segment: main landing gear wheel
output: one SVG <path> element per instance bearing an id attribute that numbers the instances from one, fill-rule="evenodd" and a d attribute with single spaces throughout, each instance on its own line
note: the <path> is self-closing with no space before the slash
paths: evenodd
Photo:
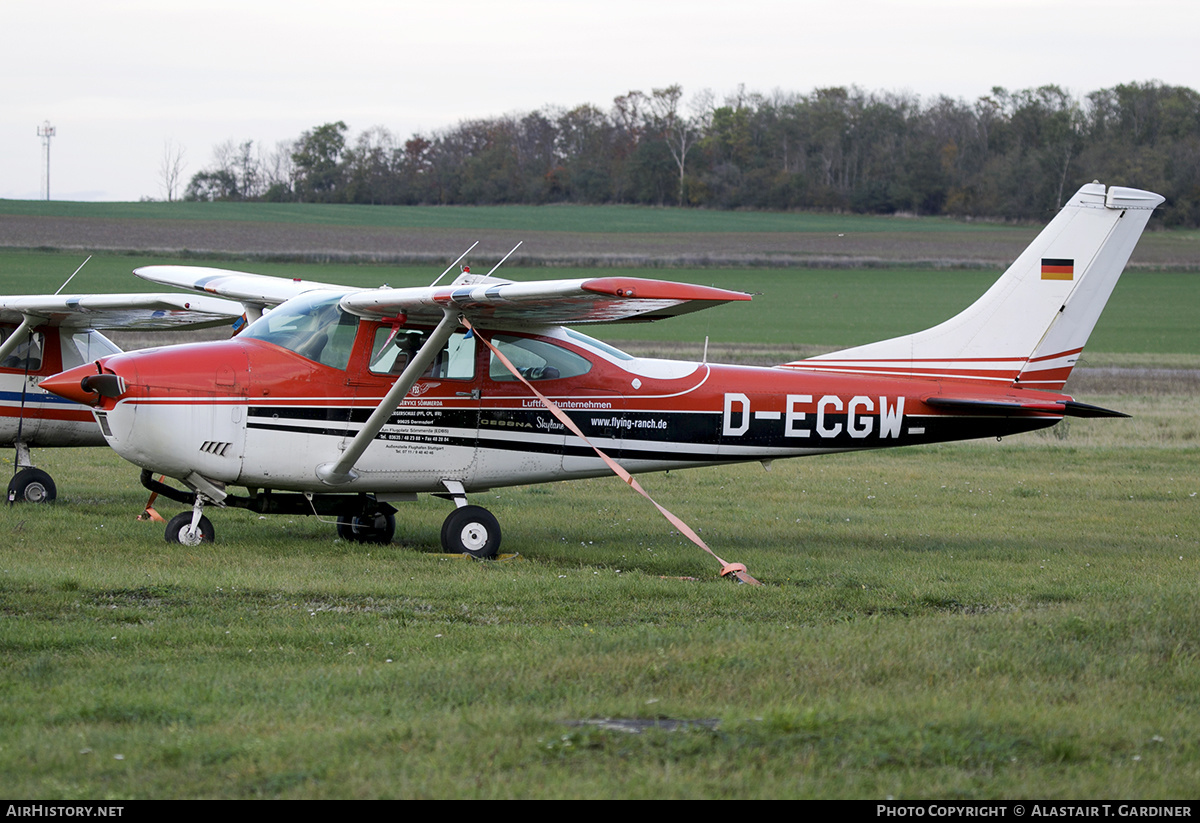
<path id="1" fill-rule="evenodd" d="M 445 520 L 441 532 L 441 541 L 444 551 L 451 554 L 464 553 L 480 559 L 490 559 L 497 556 L 501 540 L 501 534 L 498 520 L 487 510 L 479 506 L 469 505 L 455 509 Z"/>
<path id="2" fill-rule="evenodd" d="M 56 487 L 50 475 L 44 471 L 30 467 L 21 470 L 13 477 L 8 486 L 8 501 L 13 502 L 44 503 L 53 502 L 56 498 Z"/>
<path id="3" fill-rule="evenodd" d="M 339 516 L 337 523 L 337 534 L 342 539 L 359 543 L 386 544 L 391 542 L 395 532 L 395 519 L 393 514 L 382 512 L 360 514 L 352 517 Z"/>
<path id="4" fill-rule="evenodd" d="M 201 516 L 198 523 L 197 534 L 189 534 L 192 518 L 192 512 L 188 511 L 179 513 L 168 522 L 165 533 L 165 542 L 189 546 L 194 546 L 204 543 L 212 543 L 215 538 L 215 532 L 212 524 L 206 516 Z"/>

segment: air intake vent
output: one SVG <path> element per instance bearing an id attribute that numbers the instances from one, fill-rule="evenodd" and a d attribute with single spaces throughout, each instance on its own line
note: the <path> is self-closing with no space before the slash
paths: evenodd
<path id="1" fill-rule="evenodd" d="M 224 457 L 232 444 L 230 442 L 214 441 L 205 441 L 200 448 L 201 452 L 221 457 Z"/>

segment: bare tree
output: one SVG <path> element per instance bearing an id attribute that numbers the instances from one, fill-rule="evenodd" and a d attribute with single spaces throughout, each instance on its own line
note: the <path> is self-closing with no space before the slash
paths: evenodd
<path id="1" fill-rule="evenodd" d="M 680 85 L 676 84 L 662 89 L 653 89 L 650 104 L 657 125 L 662 131 L 663 136 L 679 171 L 679 181 L 678 202 L 681 207 L 684 203 L 686 163 L 687 155 L 702 135 L 691 119 L 681 115 L 678 110 L 683 91 Z M 702 100 L 697 105 L 701 111 L 707 104 Z"/>
<path id="2" fill-rule="evenodd" d="M 265 153 L 261 160 L 265 186 L 265 194 L 268 199 L 282 200 L 290 199 L 295 172 L 292 156 L 295 148 L 293 141 L 287 140 L 277 141 L 274 149 Z"/>
<path id="3" fill-rule="evenodd" d="M 242 199 L 251 199 L 263 193 L 261 152 L 254 154 L 254 140 L 248 140 L 237 145 L 234 164 L 239 185 L 239 194 Z"/>
<path id="4" fill-rule="evenodd" d="M 159 169 L 159 182 L 166 200 L 170 202 L 177 200 L 185 166 L 186 150 L 180 145 L 175 144 L 173 140 L 169 139 L 165 141 Z"/>

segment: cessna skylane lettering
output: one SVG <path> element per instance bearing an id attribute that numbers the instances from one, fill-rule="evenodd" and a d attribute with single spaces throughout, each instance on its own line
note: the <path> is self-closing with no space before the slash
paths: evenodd
<path id="1" fill-rule="evenodd" d="M 1084 186 L 986 294 L 956 317 L 923 332 L 766 369 L 636 358 L 568 327 L 583 324 L 655 320 L 750 297 L 746 294 L 676 283 L 620 277 L 521 283 L 465 272 L 447 287 L 355 289 L 201 268 L 167 266 L 138 269 L 139 277 L 238 300 L 257 321 L 233 340 L 107 356 L 42 381 L 42 387 L 92 408 L 110 446 L 143 469 L 144 485 L 192 507 L 169 523 L 166 539 L 186 543 L 214 539 L 205 506 L 237 506 L 263 513 L 334 515 L 343 538 L 386 542 L 394 535 L 394 503 L 427 492 L 456 502 L 441 531 L 445 550 L 494 557 L 501 541 L 497 519 L 465 498 L 489 488 L 604 475 L 611 469 L 592 446 L 632 473 L 1014 434 L 1051 426 L 1066 416 L 1121 416 L 1060 393 L 1153 209 L 1163 198 L 1150 192 L 1093 184 Z M 188 491 L 153 480 L 152 472 L 179 480 Z"/>
<path id="2" fill-rule="evenodd" d="M 58 491 L 50 475 L 32 465 L 30 447 L 105 446 L 105 440 L 90 407 L 48 392 L 40 386 L 42 379 L 121 351 L 97 330 L 164 330 L 228 325 L 244 313 L 240 304 L 211 297 L 174 294 L 113 294 L 109 295 L 32 295 L 0 297 L 0 445 L 16 447 L 16 471 L 8 486 L 8 502 L 52 502 Z"/>

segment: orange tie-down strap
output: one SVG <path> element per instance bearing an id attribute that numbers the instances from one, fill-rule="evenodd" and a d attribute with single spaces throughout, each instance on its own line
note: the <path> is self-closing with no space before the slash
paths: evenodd
<path id="1" fill-rule="evenodd" d="M 139 521 L 150 521 L 164 523 L 167 521 L 152 507 L 158 495 L 158 492 L 152 492 L 145 507 L 144 512 L 135 518 Z M 160 475 L 160 482 L 166 480 L 165 475 Z"/>
<path id="2" fill-rule="evenodd" d="M 683 521 L 654 500 L 630 473 L 591 442 L 568 415 L 553 402 L 537 390 L 515 367 L 507 357 L 485 338 L 463 317 L 462 322 L 471 333 L 478 337 L 506 368 L 531 391 L 552 414 L 596 453 L 614 473 L 657 508 L 665 518 L 692 542 L 715 558 L 722 565 L 721 576 L 732 575 L 745 584 L 762 585 L 750 575 L 742 563 L 728 563 L 721 558 Z"/>

